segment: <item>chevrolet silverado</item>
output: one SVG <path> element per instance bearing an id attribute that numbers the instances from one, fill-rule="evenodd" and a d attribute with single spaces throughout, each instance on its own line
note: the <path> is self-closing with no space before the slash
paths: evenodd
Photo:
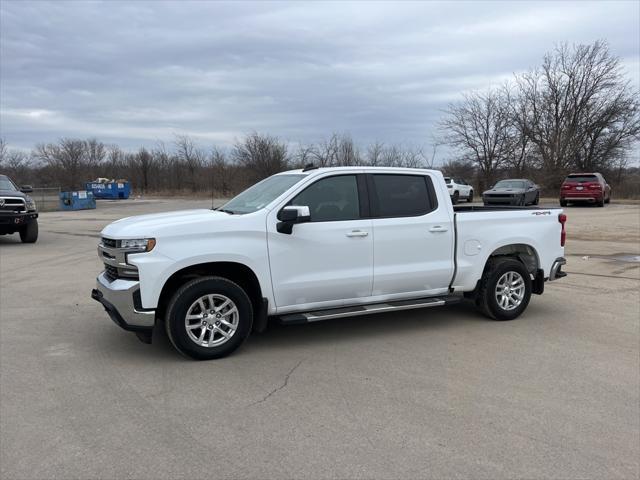
<path id="1" fill-rule="evenodd" d="M 485 316 L 498 320 L 513 320 L 524 312 L 533 293 L 542 295 L 545 283 L 564 276 L 565 216 L 560 208 L 453 206 L 443 175 L 436 170 L 371 167 L 308 168 L 276 174 L 256 184 L 215 210 L 202 209 L 145 215 L 121 219 L 104 228 L 98 250 L 104 268 L 91 295 L 120 327 L 137 333 L 140 339 L 150 343 L 153 327 L 164 327 L 176 350 L 197 360 L 225 357 L 238 348 L 251 332 L 265 330 L 269 317 L 293 324 L 360 315 L 441 306 L 470 298 Z"/>

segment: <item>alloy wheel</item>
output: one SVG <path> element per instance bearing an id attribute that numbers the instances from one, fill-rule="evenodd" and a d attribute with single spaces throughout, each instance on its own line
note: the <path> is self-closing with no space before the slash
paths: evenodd
<path id="1" fill-rule="evenodd" d="M 520 306 L 525 296 L 525 283 L 523 278 L 518 272 L 512 271 L 508 271 L 501 276 L 496 284 L 495 293 L 495 298 L 498 305 L 501 309 L 508 311 L 514 310 Z"/>
<path id="2" fill-rule="evenodd" d="M 218 294 L 207 294 L 194 301 L 187 311 L 185 318 L 185 328 L 191 341 L 202 347 L 217 347 L 227 342 L 235 333 L 237 329 L 239 321 L 239 312 L 234 302 L 229 298 L 224 295 Z"/>

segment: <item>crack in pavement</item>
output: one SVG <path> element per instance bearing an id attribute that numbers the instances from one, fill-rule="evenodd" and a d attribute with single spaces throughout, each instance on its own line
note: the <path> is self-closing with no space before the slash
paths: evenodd
<path id="1" fill-rule="evenodd" d="M 290 378 L 296 369 L 300 366 L 304 359 L 302 359 L 285 375 L 284 382 L 278 387 L 277 387 L 271 391 L 265 396 L 262 399 L 252 403 L 248 406 L 251 407 L 257 405 L 266 401 L 273 395 L 287 386 Z"/>

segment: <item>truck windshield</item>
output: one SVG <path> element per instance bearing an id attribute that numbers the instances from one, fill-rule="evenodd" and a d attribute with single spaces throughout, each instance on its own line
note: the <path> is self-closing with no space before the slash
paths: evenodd
<path id="1" fill-rule="evenodd" d="M 16 191 L 18 190 L 11 180 L 5 176 L 0 176 L 0 190 L 11 191 Z"/>
<path id="2" fill-rule="evenodd" d="M 272 175 L 271 176 L 252 186 L 232 199 L 218 210 L 233 214 L 244 214 L 254 212 L 264 207 L 286 191 L 307 175 L 298 174 Z"/>
<path id="3" fill-rule="evenodd" d="M 503 181 L 499 181 L 495 186 L 495 188 L 524 188 L 524 182 L 522 181 L 516 181 L 507 180 Z"/>

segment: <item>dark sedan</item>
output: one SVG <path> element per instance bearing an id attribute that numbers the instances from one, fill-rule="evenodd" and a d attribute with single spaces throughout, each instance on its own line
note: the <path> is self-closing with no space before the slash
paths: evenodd
<path id="1" fill-rule="evenodd" d="M 539 203 L 540 192 L 539 187 L 529 180 L 525 179 L 509 179 L 499 181 L 489 190 L 483 192 L 483 201 L 485 205 L 492 205 L 496 204 L 522 206 L 531 204 L 536 205 Z"/>

